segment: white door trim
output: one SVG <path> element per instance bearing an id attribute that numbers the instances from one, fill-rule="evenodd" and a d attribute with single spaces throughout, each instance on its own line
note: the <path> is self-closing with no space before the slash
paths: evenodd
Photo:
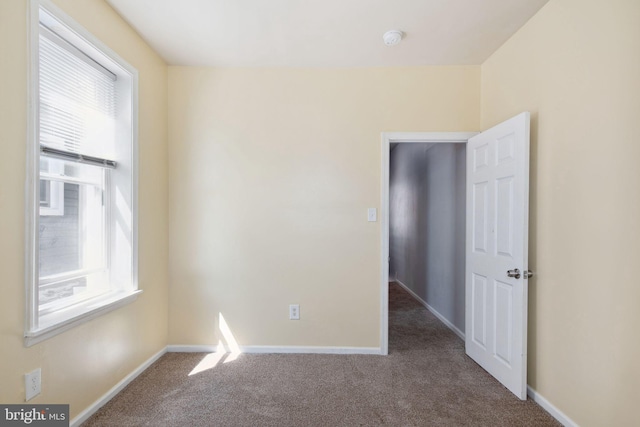
<path id="1" fill-rule="evenodd" d="M 467 143 L 468 139 L 480 133 L 478 132 L 386 132 L 381 134 L 381 204 L 380 209 L 381 233 L 381 248 L 380 305 L 380 354 L 388 355 L 388 287 L 389 267 L 388 263 L 389 251 L 389 188 L 390 166 L 390 143 Z"/>

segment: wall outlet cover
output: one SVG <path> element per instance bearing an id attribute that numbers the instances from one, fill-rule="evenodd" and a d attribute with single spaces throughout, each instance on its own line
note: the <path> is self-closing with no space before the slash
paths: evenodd
<path id="1" fill-rule="evenodd" d="M 41 369 L 39 368 L 29 373 L 25 374 L 25 402 L 30 400 L 41 392 Z"/>
<path id="2" fill-rule="evenodd" d="M 298 304 L 291 304 L 289 307 L 289 319 L 292 320 L 299 320 L 300 318 L 300 309 Z"/>

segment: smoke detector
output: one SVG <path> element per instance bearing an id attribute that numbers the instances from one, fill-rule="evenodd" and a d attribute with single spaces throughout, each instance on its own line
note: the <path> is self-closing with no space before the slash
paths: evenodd
<path id="1" fill-rule="evenodd" d="M 383 40 L 386 46 L 393 46 L 398 44 L 402 40 L 403 36 L 404 35 L 402 31 L 398 30 L 392 30 L 385 32 L 383 36 Z"/>

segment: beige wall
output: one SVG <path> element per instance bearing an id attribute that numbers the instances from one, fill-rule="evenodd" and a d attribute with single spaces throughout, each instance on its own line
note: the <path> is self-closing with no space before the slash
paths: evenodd
<path id="1" fill-rule="evenodd" d="M 218 314 L 222 313 L 240 345 L 343 346 L 379 347 L 380 223 L 366 222 L 366 208 L 380 206 L 380 131 L 471 131 L 487 128 L 524 110 L 532 111 L 532 140 L 530 264 L 537 274 L 530 283 L 529 384 L 580 425 L 629 425 L 635 423 L 634 398 L 640 379 L 640 346 L 635 326 L 640 324 L 640 289 L 633 271 L 640 251 L 639 145 L 634 141 L 640 133 L 640 4 L 635 0 L 553 0 L 481 67 L 429 67 L 361 69 L 222 69 L 169 67 L 167 112 L 167 65 L 101 0 L 55 0 L 57 4 L 140 71 L 140 285 L 144 292 L 137 302 L 27 349 L 22 344 L 24 297 L 24 193 L 26 122 L 26 0 L 1 0 L 0 5 L 0 145 L 0 269 L 3 273 L 0 306 L 0 402 L 22 402 L 24 391 L 22 373 L 43 367 L 43 393 L 34 402 L 71 403 L 74 416 L 166 344 L 218 344 Z M 288 304 L 301 304 L 301 321 L 287 320 Z M 171 285 L 168 302 L 167 264 Z"/>
<path id="2" fill-rule="evenodd" d="M 379 347 L 380 324 L 380 223 L 368 223 L 367 207 L 380 207 L 380 134 L 384 131 L 473 131 L 479 129 L 479 67 L 430 67 L 362 69 L 225 69 L 169 67 L 170 236 L 170 344 L 214 344 L 218 343 L 217 316 L 221 312 L 240 345 Z M 288 304 L 300 303 L 301 321 L 288 321 Z"/>
<path id="3" fill-rule="evenodd" d="M 139 365 L 167 345 L 167 227 L 167 135 L 166 126 L 167 104 L 167 66 L 103 0 L 55 0 L 57 5 L 140 71 L 139 143 L 140 153 L 139 243 L 139 282 L 143 293 L 136 302 L 29 348 L 23 347 L 24 313 L 24 266 L 25 238 L 24 189 L 26 154 L 27 87 L 27 0 L 1 0 L 0 5 L 0 139 L 0 269 L 2 276 L 0 283 L 0 397 L 1 403 L 19 403 L 24 401 L 24 373 L 42 367 L 42 394 L 30 402 L 37 403 L 70 403 L 72 418 L 102 395 Z"/>
<path id="4" fill-rule="evenodd" d="M 537 275 L 530 283 L 529 350 L 529 384 L 575 421 L 585 426 L 638 425 L 637 392 L 640 381 L 640 341 L 638 337 L 640 290 L 637 268 L 640 254 L 640 142 L 640 3 L 636 0 L 552 0 L 541 11 L 482 66 L 482 129 L 487 128 L 524 110 L 532 112 L 530 265 Z"/>

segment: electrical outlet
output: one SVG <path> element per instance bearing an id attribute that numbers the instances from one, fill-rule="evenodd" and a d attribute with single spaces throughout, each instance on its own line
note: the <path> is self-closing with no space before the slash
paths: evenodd
<path id="1" fill-rule="evenodd" d="M 299 320 L 300 318 L 300 308 L 298 304 L 291 304 L 289 307 L 289 319 L 292 320 Z"/>
<path id="2" fill-rule="evenodd" d="M 41 369 L 39 368 L 29 373 L 25 374 L 25 402 L 30 400 L 41 392 Z"/>

